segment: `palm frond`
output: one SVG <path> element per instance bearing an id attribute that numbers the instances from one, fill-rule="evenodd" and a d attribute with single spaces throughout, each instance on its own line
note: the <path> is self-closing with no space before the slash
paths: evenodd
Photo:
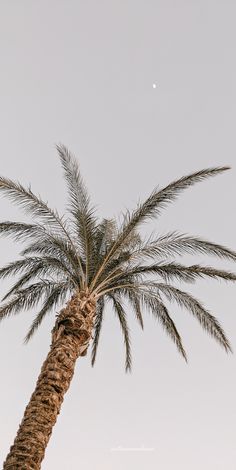
<path id="1" fill-rule="evenodd" d="M 119 286 L 115 289 L 115 292 L 106 293 L 106 295 L 113 296 L 123 296 L 129 300 L 131 292 L 138 299 L 140 304 L 148 310 L 151 311 L 155 318 L 157 318 L 166 332 L 170 337 L 183 357 L 187 362 L 187 357 L 182 342 L 181 337 L 173 321 L 170 316 L 166 307 L 163 303 L 157 291 L 152 288 L 148 289 L 148 283 L 146 283 L 145 286 L 136 284 L 132 285 Z"/>
<path id="2" fill-rule="evenodd" d="M 40 272 L 41 268 L 41 265 L 36 265 L 38 266 L 35 266 L 31 269 L 18 280 L 13 286 L 4 296 L 2 300 L 4 301 L 5 300 L 13 294 L 20 290 L 20 288 L 21 288 L 31 280 L 37 276 L 39 270 Z"/>
<path id="3" fill-rule="evenodd" d="M 162 265 L 159 266 L 160 270 L 164 276 L 167 280 L 176 277 L 185 281 L 194 280 L 198 278 L 209 277 L 215 279 L 222 279 L 228 281 L 236 281 L 236 274 L 229 271 L 217 269 L 208 266 L 194 265 L 188 266 L 184 266 L 180 264 L 174 263 L 170 263 L 172 264 Z"/>
<path id="4" fill-rule="evenodd" d="M 182 343 L 181 337 L 175 325 L 175 324 L 170 316 L 166 307 L 156 293 L 150 292 L 140 291 L 139 293 L 140 299 L 144 306 L 149 310 L 151 310 L 152 314 L 159 320 L 163 327 L 165 331 L 170 337 L 176 346 L 178 350 L 187 362 L 187 356 Z"/>
<path id="5" fill-rule="evenodd" d="M 48 243 L 46 241 L 38 242 L 37 244 L 33 243 L 29 245 L 20 253 L 22 256 L 37 255 L 42 255 L 49 256 L 53 258 L 56 258 L 61 261 L 61 262 L 71 274 L 71 277 L 80 288 L 82 283 L 83 278 L 81 275 L 81 268 L 84 273 L 85 271 L 85 267 L 81 258 L 80 260 L 80 264 L 78 264 L 72 252 L 66 253 L 60 249 L 60 245 L 56 246 L 54 244 Z"/>
<path id="6" fill-rule="evenodd" d="M 116 257 L 113 257 L 109 262 L 103 269 L 99 277 L 99 283 L 95 282 L 94 284 L 94 288 L 107 283 L 107 280 L 122 273 L 123 265 L 128 263 L 132 253 L 132 252 L 141 242 L 141 238 L 139 234 L 134 230 L 129 234 L 129 235 L 122 245 L 121 249 L 116 251 Z M 97 263 L 95 264 L 95 268 L 92 274 L 96 276 L 97 271 L 99 271 L 104 259 L 104 257 L 115 240 L 117 231 L 116 223 L 114 220 L 108 221 L 114 224 L 112 228 L 112 236 L 108 237 L 102 244 L 104 248 L 101 252 L 101 256 L 97 258 Z"/>
<path id="7" fill-rule="evenodd" d="M 73 270 L 75 266 L 75 259 L 72 260 L 70 254 L 61 249 L 61 247 L 56 244 L 56 245 L 45 239 L 44 239 L 39 242 L 35 242 L 31 243 L 25 248 L 20 252 L 20 255 L 26 257 L 24 256 L 35 255 L 40 255 L 51 256 L 57 258 L 61 260 Z"/>
<path id="8" fill-rule="evenodd" d="M 41 225 L 24 223 L 20 222 L 4 221 L 5 222 L 0 222 L 0 235 L 13 237 L 12 238 L 16 241 L 26 240 L 29 238 L 39 238 L 42 234 L 42 229 Z"/>
<path id="9" fill-rule="evenodd" d="M 228 167 L 216 167 L 202 170 L 178 179 L 161 190 L 154 190 L 144 203 L 140 204 L 131 214 L 127 213 L 125 217 L 123 225 L 118 235 L 116 240 L 112 245 L 101 266 L 92 284 L 94 285 L 104 268 L 117 250 L 121 248 L 124 242 L 132 231 L 149 218 L 153 218 L 159 214 L 161 209 L 165 207 L 169 203 L 175 200 L 181 191 L 193 185 L 194 184 L 212 176 L 214 176 L 230 168 Z"/>
<path id="10" fill-rule="evenodd" d="M 50 275 L 55 278 L 56 277 L 62 277 L 69 278 L 72 283 L 76 284 L 75 277 L 61 261 L 55 258 L 51 257 L 44 257 L 36 259 L 32 257 L 29 263 L 31 266 L 27 272 L 23 274 L 23 275 L 13 286 L 3 298 L 4 300 L 14 293 L 15 293 L 22 287 L 34 278 L 37 277 L 49 276 Z M 1 277 L 1 270 L 0 275 Z"/>
<path id="11" fill-rule="evenodd" d="M 53 270 L 54 267 L 64 273 L 73 278 L 73 275 L 64 263 L 60 259 L 53 257 L 27 257 L 23 259 L 17 260 L 7 264 L 7 265 L 0 269 L 0 278 L 4 279 L 4 278 L 18 274 L 23 272 L 26 270 L 30 270 L 35 267 L 39 265 L 46 268 Z"/>
<path id="12" fill-rule="evenodd" d="M 24 289 L 18 291 L 16 295 L 14 295 L 12 299 L 7 302 L 0 307 L 0 322 L 4 318 L 11 315 L 18 314 L 22 310 L 26 310 L 31 308 L 35 306 L 41 299 L 45 295 L 49 295 L 51 290 L 53 286 L 53 283 L 49 281 L 43 281 L 35 283 L 29 286 Z"/>
<path id="13" fill-rule="evenodd" d="M 9 276 L 13 276 L 22 272 L 23 271 L 30 269 L 36 264 L 41 261 L 41 258 L 37 257 L 28 257 L 30 258 L 26 258 L 14 261 L 9 263 L 5 266 L 1 268 L 0 269 L 0 278 L 3 279 Z"/>
<path id="14" fill-rule="evenodd" d="M 106 219 L 104 218 L 99 224 L 97 227 L 96 232 L 96 237 L 95 241 L 96 245 L 96 250 L 102 255 L 104 255 L 107 251 L 107 250 L 114 241 L 117 235 L 117 225 L 115 220 L 113 219 Z"/>
<path id="15" fill-rule="evenodd" d="M 142 329 L 144 329 L 144 325 L 143 318 L 141 310 L 140 300 L 138 296 L 135 292 L 129 291 L 128 294 L 128 298 L 131 305 L 135 314 L 136 318 Z"/>
<path id="16" fill-rule="evenodd" d="M 77 212 L 78 207 L 80 208 L 87 205 L 89 202 L 89 196 L 80 172 L 79 169 L 78 164 L 74 157 L 69 151 L 63 144 L 56 145 L 56 146 L 64 172 L 66 181 L 68 186 L 68 190 L 70 197 L 70 208 L 73 213 Z"/>
<path id="17" fill-rule="evenodd" d="M 66 229 L 62 220 L 58 214 L 56 210 L 51 209 L 41 198 L 37 196 L 32 192 L 30 187 L 27 189 L 20 184 L 4 177 L 0 177 L 0 191 L 8 197 L 11 201 L 17 204 L 21 207 L 28 213 L 48 224 L 53 230 L 61 236 L 68 238 L 68 233 Z"/>
<path id="18" fill-rule="evenodd" d="M 207 240 L 197 237 L 190 236 L 185 234 L 181 234 L 177 232 L 170 232 L 152 241 L 149 240 L 131 254 L 132 260 L 137 260 L 140 258 L 155 258 L 159 257 L 164 258 L 168 258 L 174 255 L 183 255 L 184 253 L 194 255 L 199 253 L 201 254 L 215 256 L 221 259 L 226 259 L 234 261 L 236 260 L 236 252 L 227 248 L 222 245 L 210 242 Z"/>
<path id="19" fill-rule="evenodd" d="M 79 258 L 78 253 L 74 249 L 74 245 L 70 244 L 67 239 L 58 237 L 55 233 L 48 232 L 44 226 L 37 224 L 33 224 L 21 223 L 8 221 L 0 223 L 0 233 L 6 236 L 10 236 L 17 241 L 21 240 L 25 241 L 28 239 L 32 239 L 33 241 L 27 248 L 22 251 L 23 256 L 29 253 L 32 253 L 32 247 L 36 247 L 39 253 L 40 246 L 44 248 L 43 249 L 44 253 L 49 254 L 55 255 L 55 250 L 57 258 L 59 256 L 61 260 L 66 257 L 77 272 L 80 267 Z"/>
<path id="20" fill-rule="evenodd" d="M 229 281 L 236 281 L 236 274 L 229 271 L 221 270 L 206 266 L 196 265 L 185 266 L 179 263 L 173 263 L 162 264 L 158 264 L 160 263 L 144 266 L 140 265 L 133 269 L 126 269 L 123 273 L 114 275 L 105 283 L 102 285 L 111 286 L 114 282 L 126 281 L 130 282 L 133 275 L 136 280 L 144 275 L 149 274 L 156 274 L 162 277 L 167 281 L 174 278 L 181 281 L 188 282 L 194 282 L 197 278 L 209 277 L 215 279 L 223 279 Z"/>
<path id="21" fill-rule="evenodd" d="M 176 288 L 171 285 L 152 281 L 146 281 L 141 284 L 135 283 L 125 284 L 127 283 L 117 285 L 103 291 L 98 295 L 113 295 L 115 294 L 128 296 L 130 291 L 135 293 L 140 296 L 145 295 L 153 297 L 156 296 L 161 301 L 159 293 L 163 293 L 169 301 L 175 301 L 179 306 L 184 308 L 192 313 L 194 317 L 198 320 L 203 329 L 211 336 L 228 352 L 232 351 L 229 341 L 226 336 L 224 331 L 217 319 L 205 309 L 203 305 L 195 298 L 188 293 Z"/>
<path id="22" fill-rule="evenodd" d="M 68 187 L 69 195 L 70 211 L 73 216 L 73 221 L 76 235 L 79 240 L 80 249 L 83 254 L 86 266 L 85 273 L 86 283 L 88 280 L 91 267 L 93 250 L 96 231 L 96 218 L 93 216 L 95 211 L 90 202 L 90 198 L 79 170 L 78 164 L 75 159 L 64 145 L 57 145 L 57 149 L 61 161 Z"/>
<path id="23" fill-rule="evenodd" d="M 121 252 L 118 258 L 113 258 L 103 270 L 99 277 L 99 280 L 98 280 L 94 283 L 93 290 L 94 291 L 100 290 L 103 285 L 106 285 L 112 281 L 112 279 L 121 276 L 125 271 L 124 266 L 126 266 L 130 256 L 130 252 L 124 251 L 126 252 Z"/>
<path id="24" fill-rule="evenodd" d="M 37 196 L 32 192 L 30 186 L 27 190 L 21 184 L 0 176 L 0 191 L 10 199 L 13 203 L 17 204 L 24 209 L 25 212 L 42 221 L 44 225 L 47 225 L 48 229 L 51 229 L 51 238 L 59 239 L 66 244 L 67 244 L 71 252 L 77 253 L 76 249 L 67 227 L 59 215 L 57 211 L 52 209 L 38 196 Z M 80 263 L 79 256 L 78 258 L 78 263 Z"/>
<path id="25" fill-rule="evenodd" d="M 69 289 L 69 284 L 64 282 L 65 283 L 61 283 L 55 284 L 49 295 L 46 299 L 40 311 L 37 315 L 32 323 L 30 328 L 24 340 L 25 344 L 26 342 L 27 344 L 32 337 L 41 324 L 47 313 L 50 313 L 52 310 L 54 308 L 65 299 L 67 293 Z"/>
<path id="26" fill-rule="evenodd" d="M 137 262 L 146 258 L 152 259 L 161 258 L 168 258 L 174 255 L 180 255 L 185 253 L 194 254 L 199 253 L 213 255 L 221 259 L 236 260 L 236 252 L 221 245 L 212 243 L 206 240 L 189 236 L 178 234 L 176 231 L 165 235 L 155 240 L 149 240 L 145 243 L 140 243 L 138 249 L 121 254 L 119 259 L 110 261 L 101 274 L 99 281 L 95 287 L 108 284 L 113 279 L 121 277 L 127 272 L 131 272 L 131 266 L 133 265 L 134 273 L 138 273 Z M 167 279 L 167 275 L 174 275 L 174 264 L 177 266 L 177 263 L 167 263 L 165 268 L 163 265 L 157 263 L 151 266 L 150 273 L 159 270 L 160 275 Z M 184 281 L 189 282 L 193 281 L 197 277 L 201 277 L 201 274 L 198 276 L 190 272 L 189 268 L 188 271 L 176 272 L 175 276 Z M 219 277 L 234 281 L 234 273 L 227 274 L 220 270 L 210 273 L 210 267 L 207 272 L 201 273 L 213 277 Z M 149 267 L 141 267 L 139 270 L 148 273 Z M 171 267 L 169 273 L 167 265 Z"/>
<path id="27" fill-rule="evenodd" d="M 113 243 L 115 238 L 117 234 L 117 226 L 115 220 L 111 219 L 104 219 L 97 225 L 94 243 L 93 258 L 93 262 L 90 271 L 89 283 L 90 282 L 97 270 L 111 244 Z"/>
<path id="28" fill-rule="evenodd" d="M 178 289 L 170 285 L 161 283 L 157 283 L 156 288 L 165 295 L 168 300 L 173 301 L 173 300 L 181 307 L 183 307 L 192 313 L 194 317 L 198 320 L 203 329 L 211 335 L 227 352 L 231 351 L 231 347 L 229 342 L 220 324 L 217 319 L 206 310 L 200 302 L 188 293 Z"/>
<path id="29" fill-rule="evenodd" d="M 80 275 L 83 270 L 79 261 L 79 257 L 77 253 L 73 250 L 67 241 L 44 233 L 42 232 L 41 236 L 39 240 L 30 244 L 20 252 L 22 256 L 26 256 L 30 254 L 43 254 L 54 257 L 58 257 L 66 264 L 71 267 L 71 270 L 75 270 Z"/>
<path id="30" fill-rule="evenodd" d="M 124 340 L 125 350 L 126 355 L 125 360 L 125 368 L 126 372 L 130 372 L 132 364 L 131 349 L 130 341 L 129 330 L 126 318 L 126 314 L 122 304 L 120 300 L 118 300 L 118 296 L 114 294 L 108 294 L 111 299 L 113 303 L 113 307 L 116 314 L 119 320 Z"/>
<path id="31" fill-rule="evenodd" d="M 167 204 L 174 201 L 178 196 L 180 192 L 198 182 L 200 182 L 207 178 L 214 176 L 229 169 L 229 167 L 217 167 L 215 168 L 210 168 L 199 171 L 183 177 L 171 183 L 167 186 L 160 190 L 156 189 L 154 190 L 144 203 L 140 204 L 136 210 L 129 216 L 126 215 L 126 217 L 121 236 L 123 238 L 135 227 L 141 222 L 143 222 L 148 218 L 152 218 L 159 214 L 161 209 L 166 207 Z"/>
<path id="32" fill-rule="evenodd" d="M 100 298 L 97 303 L 96 310 L 96 314 L 94 326 L 94 334 L 92 343 L 91 362 L 92 366 L 94 366 L 96 358 L 97 352 L 100 336 L 102 326 L 105 303 L 104 298 Z"/>
<path id="33" fill-rule="evenodd" d="M 125 237 L 121 245 L 119 251 L 119 248 L 116 249 L 116 253 L 120 253 L 120 251 L 122 252 L 126 250 L 133 251 L 136 247 L 140 245 L 141 241 L 141 237 L 137 230 L 136 231 L 136 226 L 133 227 Z M 121 229 L 117 234 L 117 236 L 119 236 L 119 232 L 130 223 L 130 213 L 128 210 L 127 212 L 123 214 L 123 220 L 122 224 Z M 116 242 L 116 238 L 114 241 Z"/>

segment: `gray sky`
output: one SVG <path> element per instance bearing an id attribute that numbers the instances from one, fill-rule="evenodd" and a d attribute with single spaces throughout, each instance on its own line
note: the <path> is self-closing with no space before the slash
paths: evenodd
<path id="1" fill-rule="evenodd" d="M 180 176 L 204 167 L 226 164 L 232 165 L 232 171 L 200 184 L 182 194 L 178 201 L 167 209 L 156 223 L 145 226 L 145 234 L 153 230 L 160 234 L 175 229 L 204 237 L 236 249 L 235 199 L 236 195 L 235 132 L 236 76 L 235 53 L 235 2 L 227 0 L 169 1 L 105 0 L 95 1 L 18 1 L 0 1 L 0 49 L 1 65 L 0 84 L 1 174 L 31 185 L 33 189 L 63 213 L 65 206 L 65 187 L 54 144 L 62 141 L 76 154 L 93 199 L 101 216 L 112 217 L 127 207 L 133 208 L 139 198 L 143 200 L 157 184 L 163 185 Z M 179 310 L 173 304 L 171 311 L 182 335 L 189 357 L 189 365 L 185 364 L 158 324 L 149 315 L 145 319 L 145 332 L 141 333 L 131 317 L 134 366 L 132 375 L 125 375 L 122 337 L 115 319 L 107 309 L 97 363 L 94 369 L 90 368 L 89 356 L 80 360 L 48 448 L 42 469 L 73 470 L 80 467 L 84 470 L 157 470 L 216 470 L 235 470 L 236 387 L 235 372 L 236 355 L 228 356 L 207 336 L 187 312 Z M 35 312 L 31 311 L 3 322 L 0 327 L 1 405 L 0 462 L 4 460 L 35 384 L 42 362 L 48 351 L 53 314 L 46 320 L 37 335 L 26 348 L 21 342 Z M 220 320 L 236 351 L 236 288 L 232 285 L 206 280 L 185 288 L 201 299 Z M 1 265 L 15 258 L 21 247 L 2 239 L 0 243 Z M 20 210 L 0 199 L 1 219 L 25 220 Z M 236 270 L 234 265 L 200 257 L 198 261 Z M 1 282 L 1 296 L 9 285 Z"/>

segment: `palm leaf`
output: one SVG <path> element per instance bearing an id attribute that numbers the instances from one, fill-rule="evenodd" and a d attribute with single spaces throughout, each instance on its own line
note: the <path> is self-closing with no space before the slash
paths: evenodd
<path id="1" fill-rule="evenodd" d="M 193 315 L 199 322 L 205 331 L 207 331 L 227 352 L 231 351 L 231 347 L 229 342 L 220 324 L 217 319 L 206 310 L 200 302 L 188 293 L 167 284 L 158 283 L 156 285 L 157 289 L 163 293 L 168 299 L 168 300 L 177 302 L 178 305 L 185 308 L 193 314 Z"/>
<path id="2" fill-rule="evenodd" d="M 68 278 L 76 284 L 75 278 L 73 275 L 61 261 L 52 257 L 43 257 L 37 259 L 33 258 L 34 262 L 31 261 L 31 267 L 14 285 L 10 290 L 3 298 L 4 301 L 7 298 L 13 293 L 15 293 L 22 287 L 34 278 L 36 277 L 48 275 L 64 277 Z M 1 270 L 0 275 L 1 277 Z"/>
<path id="3" fill-rule="evenodd" d="M 7 264 L 7 265 L 0 269 L 0 278 L 4 279 L 5 278 L 9 276 L 12 276 L 20 273 L 23 271 L 30 269 L 35 266 L 38 262 L 42 262 L 40 257 L 30 257 L 28 258 L 20 259 Z"/>
<path id="4" fill-rule="evenodd" d="M 137 209 L 130 214 L 128 212 L 125 217 L 125 221 L 117 238 L 111 247 L 102 264 L 91 286 L 93 286 L 99 277 L 102 271 L 117 250 L 121 248 L 123 243 L 134 229 L 148 218 L 152 218 L 160 213 L 160 210 L 166 206 L 169 203 L 175 200 L 181 191 L 193 185 L 194 184 L 212 176 L 214 176 L 230 168 L 228 167 L 220 167 L 216 168 L 211 168 L 199 171 L 179 179 L 170 184 L 161 190 L 155 189 L 143 204 L 138 205 Z"/>
<path id="5" fill-rule="evenodd" d="M 66 240 L 63 240 L 54 236 L 49 236 L 43 232 L 40 238 L 36 243 L 35 241 L 29 245 L 21 251 L 21 255 L 24 256 L 34 253 L 34 254 L 38 253 L 43 254 L 54 257 L 59 257 L 59 259 L 69 266 L 81 275 L 81 270 L 83 271 L 79 257 L 77 253 L 73 250 Z"/>
<path id="6" fill-rule="evenodd" d="M 104 219 L 97 225 L 94 243 L 93 258 L 93 262 L 90 271 L 89 283 L 92 280 L 94 275 L 97 271 L 106 253 L 110 246 L 114 241 L 117 234 L 117 227 L 116 222 L 112 219 Z"/>
<path id="7" fill-rule="evenodd" d="M 108 294 L 111 299 L 113 303 L 113 307 L 116 314 L 119 320 L 124 340 L 125 350 L 126 355 L 125 362 L 125 368 L 126 372 L 131 371 L 132 362 L 131 351 L 129 332 L 129 330 L 126 318 L 126 314 L 122 305 L 115 294 Z"/>
<path id="8" fill-rule="evenodd" d="M 152 314 L 159 320 L 162 325 L 164 330 L 170 337 L 176 346 L 178 350 L 187 362 L 186 353 L 182 344 L 181 337 L 173 321 L 170 316 L 166 307 L 161 301 L 158 295 L 151 292 L 140 291 L 140 299 L 144 305 L 149 310 L 151 310 Z"/>
<path id="9" fill-rule="evenodd" d="M 38 224 L 33 224 L 35 225 L 25 223 L 11 222 L 8 221 L 0 223 L 0 233 L 4 235 L 9 236 L 18 241 L 23 239 L 25 242 L 28 238 L 33 239 L 33 243 L 30 244 L 27 248 L 22 251 L 22 254 L 25 255 L 32 252 L 32 247 L 36 247 L 39 253 L 39 246 L 43 247 L 44 253 L 54 255 L 56 250 L 56 256 L 61 258 L 66 256 L 73 267 L 77 272 L 80 267 L 79 256 L 74 250 L 74 246 L 70 243 L 65 238 L 61 238 L 49 232 L 42 226 Z"/>
<path id="10" fill-rule="evenodd" d="M 19 241 L 23 240 L 24 241 L 28 239 L 28 238 L 39 239 L 42 234 L 42 230 L 43 230 L 41 226 L 36 224 L 31 224 L 19 222 L 5 221 L 0 223 L 0 234 L 5 236 L 9 236 L 13 238 L 14 240 Z M 45 234 L 45 229 L 44 232 Z"/>
<path id="11" fill-rule="evenodd" d="M 81 176 L 77 162 L 64 145 L 58 145 L 57 148 L 64 171 L 66 180 L 67 181 L 69 194 L 70 210 L 73 216 L 73 221 L 75 228 L 75 232 L 79 241 L 79 245 L 84 257 L 86 268 L 85 277 L 87 283 L 89 276 L 91 267 L 94 242 L 96 231 L 96 220 L 94 216 L 94 208 L 91 207 L 90 200 L 88 193 Z"/>
<path id="12" fill-rule="evenodd" d="M 128 298 L 130 302 L 130 303 L 133 308 L 136 318 L 142 329 L 144 329 L 144 324 L 141 309 L 139 297 L 137 296 L 135 292 L 129 291 L 128 294 Z"/>
<path id="13" fill-rule="evenodd" d="M 141 245 L 139 249 L 133 252 L 131 255 L 132 260 L 137 260 L 140 258 L 144 259 L 145 257 L 150 258 L 162 257 L 166 258 L 171 257 L 174 255 L 183 255 L 184 253 L 192 255 L 199 253 L 206 255 L 212 255 L 222 259 L 226 259 L 234 261 L 236 260 L 236 252 L 227 248 L 222 245 L 210 242 L 207 240 L 175 232 L 170 232 L 152 241 L 148 240 L 145 244 Z"/>
<path id="14" fill-rule="evenodd" d="M 102 325 L 103 319 L 103 315 L 105 303 L 104 298 L 100 298 L 97 303 L 96 310 L 96 314 L 94 328 L 94 335 L 92 343 L 91 362 L 92 366 L 94 366 L 96 358 L 97 352 L 100 336 Z"/>
<path id="15" fill-rule="evenodd" d="M 207 332 L 224 348 L 226 352 L 232 351 L 230 344 L 225 334 L 223 329 L 217 319 L 207 311 L 199 301 L 189 294 L 168 284 L 150 281 L 146 281 L 141 284 L 135 283 L 126 283 L 117 285 L 103 291 L 98 295 L 114 295 L 114 293 L 120 295 L 122 294 L 128 296 L 128 292 L 133 292 L 137 295 L 157 296 L 158 299 L 161 300 L 157 293 L 162 293 L 166 296 L 168 300 L 177 302 L 178 305 L 185 308 L 192 313 L 194 317 L 198 320 L 203 329 Z"/>
<path id="16" fill-rule="evenodd" d="M 0 190 L 12 201 L 20 206 L 28 213 L 48 224 L 53 230 L 61 236 L 68 238 L 68 233 L 61 219 L 56 210 L 52 210 L 41 198 L 36 196 L 31 190 L 31 188 L 26 189 L 22 185 L 4 177 L 0 177 Z"/>
<path id="17" fill-rule="evenodd" d="M 51 290 L 53 286 L 53 283 L 49 281 L 42 281 L 31 285 L 17 292 L 17 294 L 13 296 L 13 298 L 4 304 L 0 308 L 0 322 L 4 318 L 14 314 L 18 314 L 22 310 L 26 310 L 31 308 L 35 306 L 41 299 L 45 295 L 49 295 Z"/>
<path id="18" fill-rule="evenodd" d="M 51 292 L 45 301 L 42 308 L 35 318 L 25 338 L 24 342 L 27 344 L 41 324 L 47 313 L 48 313 L 54 308 L 55 308 L 58 303 L 63 301 L 69 289 L 69 285 L 66 283 L 57 283 L 53 288 Z"/>
<path id="19" fill-rule="evenodd" d="M 122 273 L 114 275 L 110 278 L 108 278 L 107 283 L 103 282 L 103 286 L 111 286 L 114 282 L 126 281 L 130 282 L 133 275 L 137 281 L 137 276 L 141 276 L 149 274 L 156 274 L 162 277 L 167 281 L 175 278 L 181 281 L 188 282 L 194 282 L 197 278 L 209 277 L 215 279 L 223 279 L 229 281 L 236 281 L 236 274 L 228 271 L 216 269 L 211 267 L 198 265 L 185 266 L 181 264 L 172 262 L 167 264 L 156 264 L 145 266 L 140 265 L 133 269 L 128 269 Z"/>
<path id="20" fill-rule="evenodd" d="M 37 196 L 32 192 L 30 187 L 27 189 L 22 186 L 22 185 L 4 177 L 0 177 L 0 191 L 1 191 L 8 196 L 10 200 L 22 207 L 26 213 L 29 213 L 40 220 L 45 224 L 52 230 L 51 239 L 55 238 L 61 239 L 61 243 L 67 244 L 72 252 L 77 253 L 77 252 L 72 239 L 66 226 L 56 210 L 51 209 L 41 198 Z M 80 262 L 78 256 L 78 263 Z M 46 234 L 49 236 L 49 233 Z"/>

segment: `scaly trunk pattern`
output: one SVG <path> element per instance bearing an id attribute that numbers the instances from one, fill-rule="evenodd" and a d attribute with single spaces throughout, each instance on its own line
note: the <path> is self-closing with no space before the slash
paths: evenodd
<path id="1" fill-rule="evenodd" d="M 24 416 L 13 444 L 7 457 L 3 467 L 4 470 L 39 470 L 43 459 L 48 442 L 60 411 L 64 396 L 68 389 L 74 373 L 75 364 L 78 356 L 85 356 L 92 334 L 96 304 L 95 300 L 88 297 L 88 292 L 79 292 L 74 295 L 63 310 L 59 314 L 52 332 L 52 342 L 50 351 L 42 367 L 36 386 L 35 390 L 25 411 Z"/>

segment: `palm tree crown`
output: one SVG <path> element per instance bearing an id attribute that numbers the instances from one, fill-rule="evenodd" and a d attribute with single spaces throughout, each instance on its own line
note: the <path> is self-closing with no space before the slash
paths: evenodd
<path id="1" fill-rule="evenodd" d="M 98 220 L 88 194 L 75 159 L 63 145 L 58 145 L 57 149 L 64 172 L 68 188 L 69 202 L 67 219 L 60 217 L 57 211 L 52 209 L 29 189 L 6 178 L 0 177 L 0 191 L 21 207 L 37 221 L 32 224 L 6 221 L 0 223 L 0 233 L 19 241 L 28 242 L 19 259 L 0 269 L 0 277 L 5 278 L 12 275 L 19 275 L 19 279 L 4 297 L 4 302 L 0 309 L 0 319 L 34 307 L 43 302 L 25 338 L 26 343 L 32 337 L 46 315 L 76 291 L 83 290 L 96 300 L 96 313 L 92 346 L 92 365 L 95 361 L 105 306 L 109 300 L 120 323 L 126 351 L 126 371 L 131 369 L 131 355 L 129 331 L 124 303 L 128 301 L 142 329 L 143 327 L 142 309 L 147 308 L 158 319 L 166 332 L 174 342 L 182 355 L 186 360 L 186 355 L 181 338 L 165 304 L 165 300 L 172 301 L 185 308 L 196 318 L 204 329 L 227 351 L 231 350 L 229 342 L 217 319 L 208 312 L 199 301 L 189 294 L 171 285 L 172 280 L 192 282 L 201 277 L 221 278 L 227 280 L 236 280 L 236 275 L 227 271 L 199 265 L 184 265 L 172 260 L 177 255 L 199 253 L 236 261 L 236 252 L 225 247 L 200 238 L 174 232 L 155 238 L 143 239 L 138 231 L 141 224 L 148 219 L 156 217 L 167 204 L 175 200 L 181 191 L 200 181 L 225 171 L 228 167 L 209 168 L 178 179 L 161 190 L 155 189 L 148 198 L 133 211 L 125 214 L 119 227 L 115 220 L 108 219 Z"/>

